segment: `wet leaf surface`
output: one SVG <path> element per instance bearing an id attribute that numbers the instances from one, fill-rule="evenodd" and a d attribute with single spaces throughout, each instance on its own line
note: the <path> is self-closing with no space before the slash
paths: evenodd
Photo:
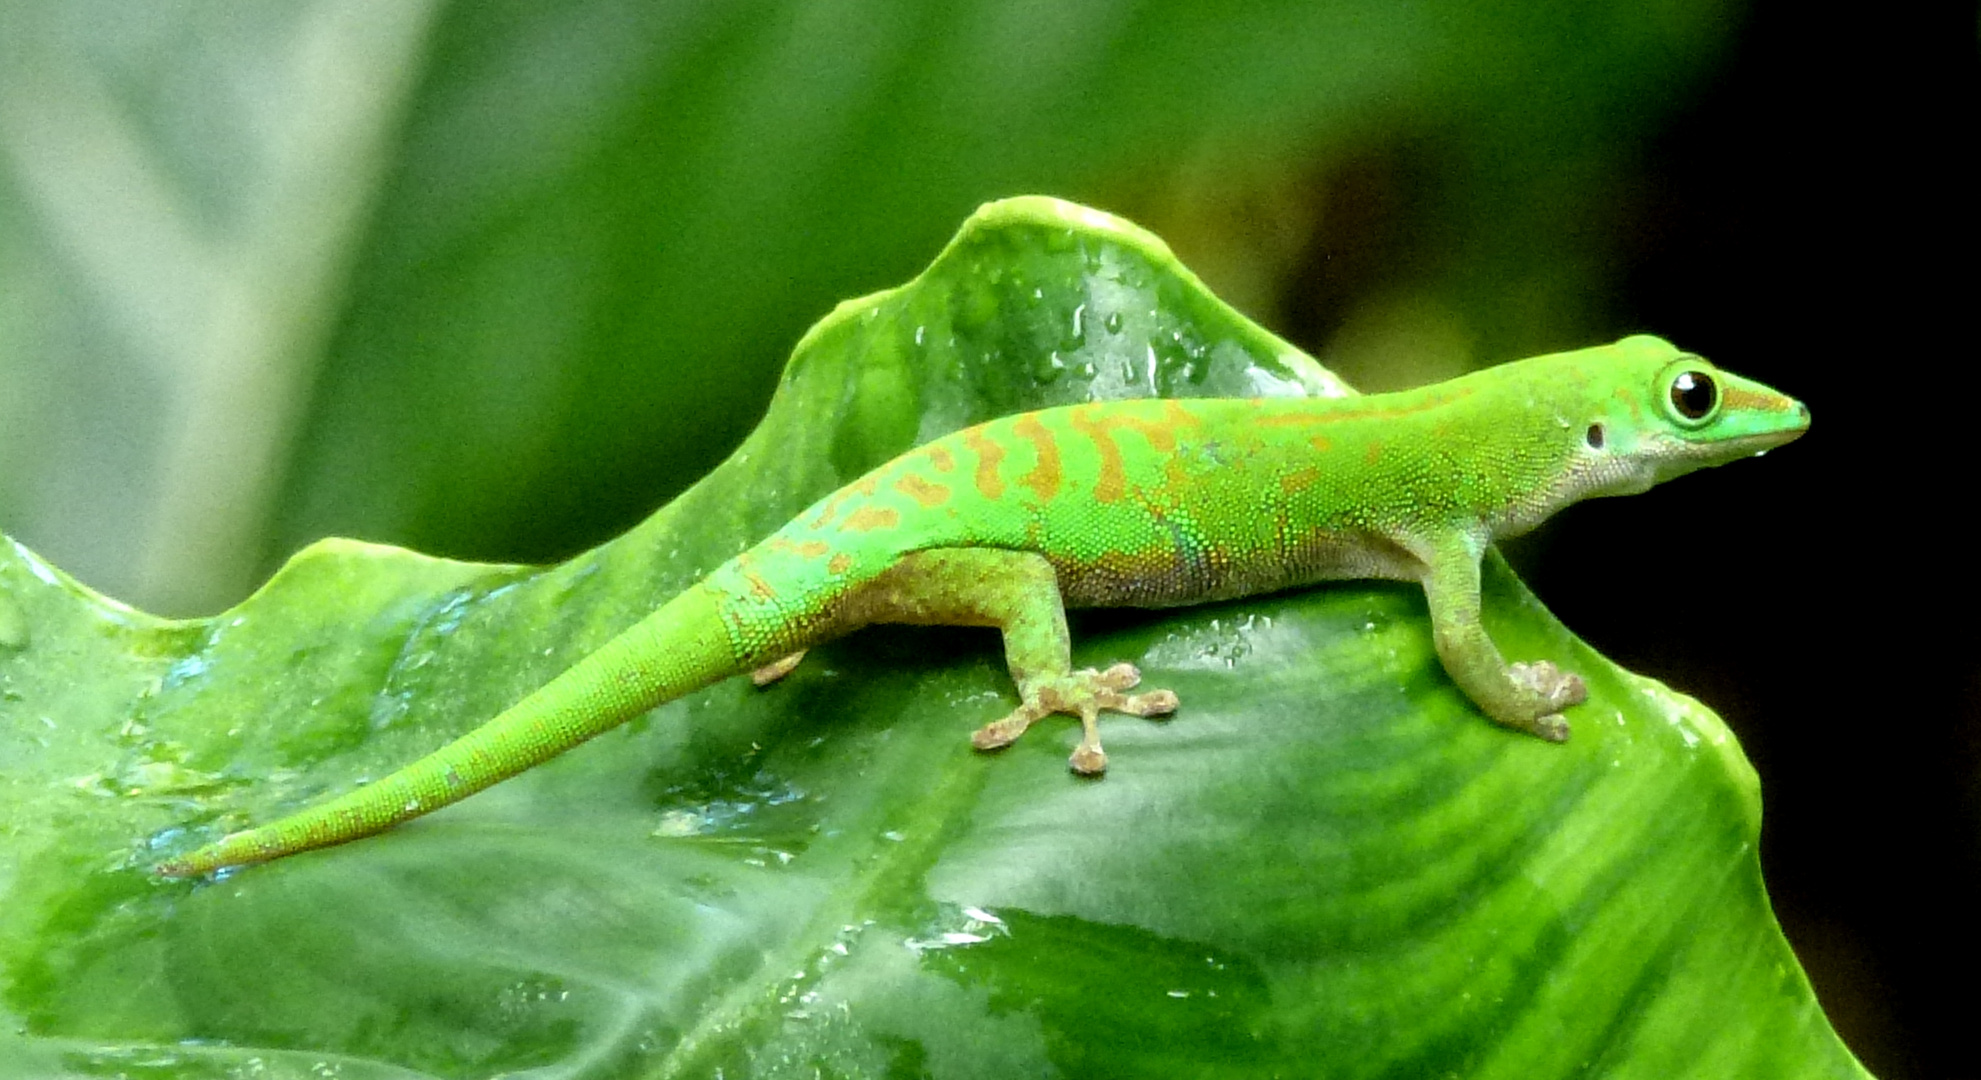
<path id="1" fill-rule="evenodd" d="M 193 884 L 150 879 L 149 861 L 362 783 L 477 725 L 823 493 L 922 440 L 1012 410 L 1127 396 L 1347 393 L 1317 365 L 1211 298 L 1147 233 L 1070 204 L 1018 199 L 986 208 L 915 282 L 843 306 L 804 338 L 757 433 L 707 478 L 618 541 L 544 570 L 457 563 L 339 540 L 313 546 L 240 606 L 209 619 L 168 623 L 97 597 L 16 544 L 0 550 L 0 1072 L 85 1077 L 471 1077 L 541 1068 L 559 1077 L 1863 1076 L 1829 1028 L 1770 913 L 1755 858 L 1761 804 L 1754 774 L 1720 720 L 1699 704 L 1617 669 L 1576 641 L 1493 559 L 1486 594 L 1489 629 L 1511 657 L 1558 659 L 1590 681 L 1570 743 L 1557 747 L 1492 728 L 1441 673 L 1416 589 L 1361 583 L 1165 613 L 1087 613 L 1075 618 L 1076 663 L 1134 662 L 1184 701 L 1174 720 L 1110 723 L 1111 773 L 1094 783 L 1065 770 L 1074 724 L 1045 729 L 995 757 L 971 752 L 966 735 L 1015 700 L 989 632 L 874 628 L 820 650 L 783 683 L 758 691 L 741 679 L 670 704 L 522 777 L 386 835 Z"/>

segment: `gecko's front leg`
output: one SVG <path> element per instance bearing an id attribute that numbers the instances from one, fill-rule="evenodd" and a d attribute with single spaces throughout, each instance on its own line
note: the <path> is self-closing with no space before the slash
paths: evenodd
<path id="1" fill-rule="evenodd" d="M 1566 742 L 1570 729 L 1561 711 L 1586 700 L 1587 691 L 1582 679 L 1548 661 L 1507 664 L 1480 622 L 1480 556 L 1484 544 L 1460 537 L 1442 543 L 1428 555 L 1423 582 L 1432 623 L 1434 642 L 1442 664 L 1461 689 L 1496 723 L 1554 742 Z"/>
<path id="2" fill-rule="evenodd" d="M 848 600 L 850 622 L 994 626 L 1002 632 L 1008 665 L 1022 701 L 1017 710 L 975 732 L 971 742 L 980 750 L 996 750 L 1013 743 L 1036 721 L 1057 712 L 1080 717 L 1084 734 L 1070 758 L 1070 768 L 1084 776 L 1105 772 L 1106 756 L 1099 739 L 1098 714 L 1104 710 L 1148 717 L 1173 713 L 1179 704 L 1176 695 L 1166 689 L 1130 694 L 1141 678 L 1134 666 L 1124 663 L 1101 670 L 1071 670 L 1070 641 L 1056 574 L 1050 563 L 1037 553 L 987 548 L 947 548 L 910 553 Z"/>

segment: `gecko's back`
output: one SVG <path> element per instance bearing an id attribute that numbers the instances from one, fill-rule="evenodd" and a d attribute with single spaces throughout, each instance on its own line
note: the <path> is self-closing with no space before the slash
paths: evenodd
<path id="1" fill-rule="evenodd" d="M 1068 606 L 1167 606 L 1200 602 L 1343 578 L 1418 578 L 1424 569 L 1409 540 L 1440 529 L 1476 532 L 1481 541 L 1524 531 L 1565 504 L 1592 495 L 1629 492 L 1681 471 L 1753 452 L 1718 434 L 1694 460 L 1659 412 L 1665 370 L 1688 357 L 1659 339 L 1638 336 L 1609 346 L 1532 358 L 1419 389 L 1350 398 L 1140 400 L 1073 405 L 1001 418 L 944 436 L 889 462 L 809 508 L 764 542 L 710 577 L 709 584 L 752 620 L 803 621 L 881 574 L 910 551 L 981 547 L 1038 552 L 1052 563 Z M 1786 399 L 1722 374 L 1741 400 Z"/>

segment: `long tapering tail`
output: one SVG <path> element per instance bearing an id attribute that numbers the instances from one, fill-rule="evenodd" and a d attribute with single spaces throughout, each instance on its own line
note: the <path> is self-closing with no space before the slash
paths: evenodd
<path id="1" fill-rule="evenodd" d="M 359 839 L 450 804 L 539 764 L 658 705 L 743 671 L 725 629 L 715 593 L 697 584 L 485 724 L 386 777 L 335 799 L 269 824 L 230 835 L 189 854 L 157 864 L 154 872 L 169 877 L 193 876 Z"/>

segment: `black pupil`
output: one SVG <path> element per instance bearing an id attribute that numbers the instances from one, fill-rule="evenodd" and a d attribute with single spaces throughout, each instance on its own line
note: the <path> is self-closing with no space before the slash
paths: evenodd
<path id="1" fill-rule="evenodd" d="M 1600 449 L 1604 446 L 1605 434 L 1602 424 L 1593 424 L 1587 429 L 1586 438 L 1587 444 L 1593 449 Z"/>
<path id="2" fill-rule="evenodd" d="M 1670 394 L 1673 405 L 1681 415 L 1689 419 L 1699 419 L 1711 412 L 1716 400 L 1716 386 L 1712 378 L 1704 373 L 1688 371 L 1680 374 L 1672 383 Z"/>

